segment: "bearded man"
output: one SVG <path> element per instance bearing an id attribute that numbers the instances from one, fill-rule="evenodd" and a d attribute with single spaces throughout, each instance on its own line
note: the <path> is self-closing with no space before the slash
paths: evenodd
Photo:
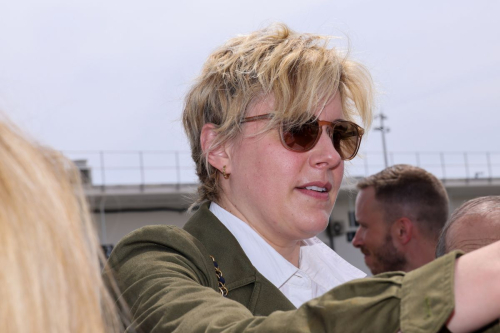
<path id="1" fill-rule="evenodd" d="M 449 202 L 447 193 L 442 183 L 433 175 L 425 170 L 414 166 L 401 164 L 389 167 L 376 174 L 361 180 L 357 185 L 359 191 L 356 201 L 355 214 L 359 227 L 353 240 L 353 245 L 361 250 L 365 257 L 365 263 L 374 275 L 389 271 L 401 271 L 408 272 L 426 264 L 435 258 L 435 251 L 440 233 L 448 217 L 448 210 Z"/>

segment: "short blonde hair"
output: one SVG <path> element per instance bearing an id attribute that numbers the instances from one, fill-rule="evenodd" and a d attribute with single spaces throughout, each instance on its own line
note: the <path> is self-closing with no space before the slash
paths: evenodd
<path id="1" fill-rule="evenodd" d="M 274 118 L 268 123 L 267 130 L 284 123 L 294 126 L 306 122 L 316 110 L 320 109 L 338 92 L 341 96 L 345 119 L 351 120 L 359 116 L 366 127 L 371 124 L 373 102 L 371 77 L 365 67 L 350 59 L 336 48 L 330 48 L 329 44 L 334 37 L 296 33 L 283 24 L 275 24 L 247 35 L 232 38 L 210 55 L 204 66 L 201 74 L 186 96 L 183 114 L 183 124 L 191 145 L 192 157 L 196 165 L 196 171 L 201 183 L 198 190 L 198 203 L 208 200 L 217 201 L 219 197 L 218 171 L 206 162 L 208 152 L 234 139 L 240 132 L 240 123 L 245 116 L 249 105 L 260 98 L 271 95 L 274 99 Z M 203 126 L 208 123 L 216 124 L 218 137 L 208 150 L 203 153 L 200 141 L 200 137 Z"/>
<path id="2" fill-rule="evenodd" d="M 79 173 L 72 163 L 52 149 L 42 147 L 26 137 L 15 126 L 0 119 L 0 301 L 0 331 L 5 332 L 118 332 L 121 328 L 118 311 L 101 278 L 101 267 L 103 259 L 95 230 L 89 214 L 79 180 Z"/>

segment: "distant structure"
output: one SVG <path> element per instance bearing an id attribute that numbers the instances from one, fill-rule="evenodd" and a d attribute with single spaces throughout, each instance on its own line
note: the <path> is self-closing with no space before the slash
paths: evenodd
<path id="1" fill-rule="evenodd" d="M 160 170 L 157 166 L 148 169 L 148 164 L 143 164 L 144 170 L 140 170 L 141 164 L 127 173 L 121 170 L 128 169 L 129 159 L 125 165 L 116 165 L 106 160 L 106 168 L 99 163 L 99 152 L 94 152 L 90 159 L 78 158 L 83 177 L 88 183 L 84 188 L 93 213 L 95 223 L 103 245 L 111 246 L 128 233 L 145 225 L 158 224 L 170 224 L 181 226 L 190 218 L 186 212 L 196 192 L 197 184 L 177 180 L 188 179 L 191 172 L 185 160 L 189 159 L 189 155 L 180 153 L 168 153 L 174 156 L 172 165 Z M 352 246 L 351 241 L 357 229 L 354 210 L 355 198 L 352 194 L 356 189 L 356 182 L 363 178 L 350 178 L 342 185 L 336 203 L 334 213 L 331 217 L 332 225 L 332 242 L 335 246 L 335 252 L 368 274 L 372 273 L 364 262 L 363 254 Z M 446 178 L 444 182 L 450 201 L 450 208 L 454 209 L 465 201 L 481 196 L 500 194 L 500 178 L 494 178 L 496 170 L 492 166 L 490 171 L 486 172 L 485 177 L 475 178 Z M 149 172 L 159 172 L 168 173 L 167 179 L 172 179 L 172 182 L 152 182 Z M 115 171 L 119 173 L 132 174 L 135 178 L 125 177 L 123 182 L 111 183 Z M 325 233 L 319 236 L 327 244 L 331 244 L 329 236 Z M 135 155 L 139 158 L 141 152 L 125 152 L 129 156 Z M 140 176 L 143 171 L 145 178 L 150 183 L 143 183 Z M 107 183 L 101 183 L 105 172 Z M 144 153 L 145 162 L 151 157 Z M 176 170 L 176 165 L 186 169 Z"/>
<path id="2" fill-rule="evenodd" d="M 80 172 L 81 177 L 83 185 L 91 185 L 92 183 L 92 173 L 91 169 L 87 164 L 87 160 L 83 159 L 79 159 L 81 160 L 73 160 L 72 162 L 76 165 Z"/>
<path id="3" fill-rule="evenodd" d="M 388 119 L 388 117 L 381 112 L 381 113 L 375 116 L 375 119 L 380 119 L 380 124 L 379 126 L 374 128 L 374 130 L 382 132 L 381 133 L 382 138 L 382 142 L 384 161 L 384 165 L 386 169 L 389 165 L 388 160 L 385 134 L 390 132 L 390 128 L 384 126 L 384 120 Z"/>

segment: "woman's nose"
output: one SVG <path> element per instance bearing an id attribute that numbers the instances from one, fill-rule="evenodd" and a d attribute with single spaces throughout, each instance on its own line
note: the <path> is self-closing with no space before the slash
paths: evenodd
<path id="1" fill-rule="evenodd" d="M 312 150 L 313 155 L 311 161 L 315 166 L 319 166 L 329 168 L 334 168 L 339 165 L 342 161 L 340 154 L 337 151 L 334 146 L 329 132 L 332 130 L 330 126 L 324 125 L 318 141 L 315 146 Z"/>

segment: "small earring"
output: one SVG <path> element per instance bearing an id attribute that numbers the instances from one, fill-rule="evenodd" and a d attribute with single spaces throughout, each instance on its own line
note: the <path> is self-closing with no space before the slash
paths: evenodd
<path id="1" fill-rule="evenodd" d="M 230 175 L 231 174 L 227 174 L 226 171 L 226 165 L 224 165 L 223 168 L 222 172 L 224 179 L 228 179 Z"/>

